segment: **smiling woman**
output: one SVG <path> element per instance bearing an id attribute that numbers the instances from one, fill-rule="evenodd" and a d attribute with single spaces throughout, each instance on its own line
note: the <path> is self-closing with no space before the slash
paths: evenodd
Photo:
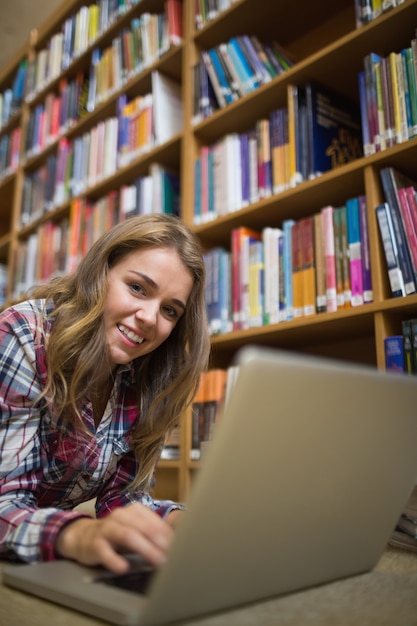
<path id="1" fill-rule="evenodd" d="M 177 217 L 149 215 L 130 219 L 114 227 L 93 245 L 73 275 L 56 278 L 47 285 L 34 288 L 26 300 L 0 313 L 0 454 L 0 555 L 13 555 L 28 562 L 66 557 L 88 564 L 100 564 L 121 572 L 128 566 L 120 551 L 137 552 L 155 564 L 163 560 L 173 532 L 171 527 L 182 507 L 172 501 L 154 501 L 147 492 L 166 435 L 178 421 L 194 395 L 201 372 L 207 367 L 209 344 L 204 297 L 205 268 L 198 239 Z M 95 498 L 97 519 L 75 508 L 82 502 Z"/>

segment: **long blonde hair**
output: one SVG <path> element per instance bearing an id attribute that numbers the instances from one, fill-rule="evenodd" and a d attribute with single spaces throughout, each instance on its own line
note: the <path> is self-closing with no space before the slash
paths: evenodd
<path id="1" fill-rule="evenodd" d="M 107 291 L 107 277 L 109 270 L 130 253 L 139 249 L 164 247 L 174 249 L 193 277 L 193 284 L 184 315 L 179 320 L 168 339 L 154 351 L 134 361 L 138 404 L 140 419 L 132 433 L 132 446 L 138 461 L 139 473 L 133 480 L 131 488 L 149 489 L 155 465 L 166 436 L 179 420 L 195 393 L 201 372 L 207 367 L 210 347 L 204 295 L 205 268 L 200 245 L 196 236 L 177 217 L 155 214 L 130 218 L 109 230 L 91 247 L 73 274 L 55 279 L 48 284 L 34 289 L 31 296 L 54 301 L 53 324 L 47 347 L 48 379 L 45 395 L 50 398 L 54 409 L 60 416 L 71 421 L 77 427 L 82 428 L 80 408 L 86 393 L 86 379 L 90 390 L 100 384 L 97 363 L 109 362 L 104 332 L 103 309 Z"/>

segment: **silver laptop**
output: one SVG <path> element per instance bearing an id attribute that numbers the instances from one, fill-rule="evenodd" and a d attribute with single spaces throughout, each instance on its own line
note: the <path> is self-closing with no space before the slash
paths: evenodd
<path id="1" fill-rule="evenodd" d="M 194 483 L 187 513 L 178 529 L 166 563 L 153 577 L 146 593 L 125 590 L 100 582 L 101 569 L 84 567 L 67 561 L 5 567 L 4 583 L 119 625 L 150 625 L 163 624 L 220 611 L 370 570 L 380 558 L 417 478 L 417 380 L 411 377 L 388 374 L 355 366 L 267 349 L 246 346 L 238 357 L 239 374 L 223 416 Z"/>

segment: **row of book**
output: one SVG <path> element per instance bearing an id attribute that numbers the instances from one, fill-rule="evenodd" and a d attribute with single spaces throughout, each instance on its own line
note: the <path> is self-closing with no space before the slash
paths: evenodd
<path id="1" fill-rule="evenodd" d="M 27 63 L 26 59 L 20 62 L 9 87 L 0 92 L 0 130 L 7 125 L 10 119 L 19 111 L 23 101 L 25 90 L 27 67 Z"/>
<path id="2" fill-rule="evenodd" d="M 17 127 L 8 134 L 0 136 L 0 180 L 2 180 L 12 173 L 17 169 L 19 163 L 20 157 L 21 131 L 21 127 Z"/>
<path id="3" fill-rule="evenodd" d="M 194 66 L 194 85 L 193 122 L 195 123 L 209 116 L 216 110 L 224 107 L 251 92 L 286 71 L 295 64 L 295 59 L 275 41 L 269 42 L 261 42 L 257 36 L 244 34 L 233 37 L 227 41 L 201 53 L 200 61 Z"/>
<path id="4" fill-rule="evenodd" d="M 272 111 L 269 117 L 258 120 L 254 127 L 243 133 L 230 133 L 210 146 L 203 146 L 195 161 L 195 208 L 194 223 L 198 225 L 239 209 L 296 185 L 305 180 L 312 179 L 328 170 L 336 168 L 362 155 L 362 139 L 359 120 L 351 113 L 350 104 L 329 90 L 310 83 L 303 87 L 290 84 L 288 88 L 287 106 Z"/>
<path id="5" fill-rule="evenodd" d="M 386 370 L 409 375 L 417 376 L 417 318 L 402 320 L 402 334 L 388 336 L 384 340 L 385 362 Z"/>
<path id="6" fill-rule="evenodd" d="M 155 15 L 148 13 L 132 20 L 130 27 L 114 37 L 113 45 L 105 50 L 95 49 L 93 53 L 93 66 L 102 64 L 97 71 L 100 77 L 103 73 L 103 65 L 107 71 L 107 80 L 112 72 L 114 77 L 112 88 L 116 89 L 122 86 L 124 80 L 130 76 L 133 71 L 140 71 L 155 60 L 173 44 L 178 44 L 182 39 L 182 2 L 178 0 L 166 0 L 163 13 Z M 81 7 L 79 11 L 64 22 L 62 30 L 54 35 L 45 47 L 38 51 L 34 58 L 28 65 L 25 93 L 29 101 L 70 66 L 73 61 L 90 47 L 101 33 L 108 29 L 119 17 L 136 4 L 137 0 L 122 3 L 103 0 L 99 3 Z"/>
<path id="7" fill-rule="evenodd" d="M 179 172 L 169 171 L 157 163 L 151 163 L 148 175 L 137 178 L 132 184 L 122 185 L 118 191 L 114 190 L 94 202 L 86 198 L 76 198 L 71 202 L 69 244 L 68 256 L 66 266 L 68 272 L 72 272 L 94 242 L 114 225 L 136 215 L 159 213 L 179 215 L 180 185 Z"/>
<path id="8" fill-rule="evenodd" d="M 46 282 L 54 276 L 62 275 L 67 272 L 67 263 L 69 244 L 69 221 L 67 217 L 58 222 L 48 221 L 40 225 L 35 232 L 31 233 L 27 239 L 19 240 L 14 251 L 14 268 L 12 290 L 12 299 L 18 299 L 29 289 L 35 285 Z"/>
<path id="9" fill-rule="evenodd" d="M 152 72 L 152 93 L 127 101 L 125 94 L 119 97 L 118 104 L 118 115 L 99 122 L 95 127 L 72 140 L 66 137 L 59 139 L 56 152 L 49 154 L 44 164 L 36 170 L 25 175 L 20 218 L 21 226 L 27 225 L 55 207 L 61 205 L 107 178 L 136 158 L 155 146 L 163 144 L 182 130 L 183 121 L 182 104 L 179 87 L 174 81 L 158 72 Z"/>
<path id="10" fill-rule="evenodd" d="M 216 18 L 220 14 L 232 6 L 237 0 L 194 0 L 194 21 L 196 29 L 201 29 L 210 21 Z"/>
<path id="11" fill-rule="evenodd" d="M 39 154 L 77 123 L 87 112 L 87 104 L 89 79 L 80 71 L 74 79 L 62 78 L 56 92 L 49 92 L 46 96 L 44 102 L 35 106 L 29 113 L 29 117 L 25 129 L 23 149 L 24 158 L 28 159 L 33 156 Z"/>
<path id="12" fill-rule="evenodd" d="M 417 135 L 417 38 L 413 38 L 410 47 L 403 48 L 400 52 L 391 52 L 386 57 L 373 52 L 364 57 L 364 70 L 359 73 L 359 92 L 360 96 L 362 128 L 365 156 L 405 141 Z"/>
<path id="13" fill-rule="evenodd" d="M 213 432 L 216 424 L 221 419 L 226 399 L 227 387 L 231 380 L 232 368 L 228 369 L 214 368 L 201 373 L 199 386 L 192 404 L 191 431 L 191 437 L 190 460 L 199 460 L 202 454 L 203 444 L 210 441 L 213 437 Z"/>
<path id="14" fill-rule="evenodd" d="M 218 247 L 204 253 L 207 272 L 206 293 L 206 304 L 211 334 L 217 334 L 291 320 L 298 317 L 356 306 L 372 302 L 373 296 L 369 249 L 369 238 L 366 201 L 365 196 L 351 197 L 341 207 L 325 206 L 320 212 L 297 221 L 290 219 L 284 220 L 280 228 L 267 227 L 259 231 L 244 227 L 232 230 L 230 250 Z"/>
<path id="15" fill-rule="evenodd" d="M 367 24 L 377 18 L 384 13 L 401 4 L 406 0 L 355 0 L 355 8 L 356 26 L 359 28 Z"/>
<path id="16" fill-rule="evenodd" d="M 393 297 L 407 296 L 417 292 L 417 184 L 394 167 L 385 167 L 380 170 L 380 176 L 386 201 L 375 208 L 383 247 L 391 292 Z"/>
<path id="17" fill-rule="evenodd" d="M 97 238 L 116 224 L 134 215 L 149 213 L 158 213 L 179 214 L 180 178 L 177 172 L 167 170 L 157 163 L 152 163 L 146 176 L 137 178 L 132 184 L 126 184 L 96 200 L 83 197 L 74 198 L 71 203 L 69 220 L 53 221 L 49 220 L 42 224 L 25 239 L 19 240 L 16 252 L 16 258 L 12 292 L 14 298 L 18 298 L 34 284 L 44 283 L 56 275 L 73 272 L 81 259 Z"/>

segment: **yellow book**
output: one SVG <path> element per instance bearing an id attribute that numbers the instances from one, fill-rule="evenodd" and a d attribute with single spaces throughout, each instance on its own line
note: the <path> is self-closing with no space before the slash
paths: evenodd
<path id="1" fill-rule="evenodd" d="M 92 43 L 98 35 L 99 31 L 99 7 L 96 3 L 89 6 L 88 27 L 88 44 Z"/>
<path id="2" fill-rule="evenodd" d="M 400 105 L 399 88 L 397 72 L 397 55 L 395 52 L 391 52 L 389 56 L 391 75 L 391 85 L 393 100 L 394 117 L 395 127 L 395 143 L 402 143 L 403 140 L 402 133 L 401 110 Z"/>

